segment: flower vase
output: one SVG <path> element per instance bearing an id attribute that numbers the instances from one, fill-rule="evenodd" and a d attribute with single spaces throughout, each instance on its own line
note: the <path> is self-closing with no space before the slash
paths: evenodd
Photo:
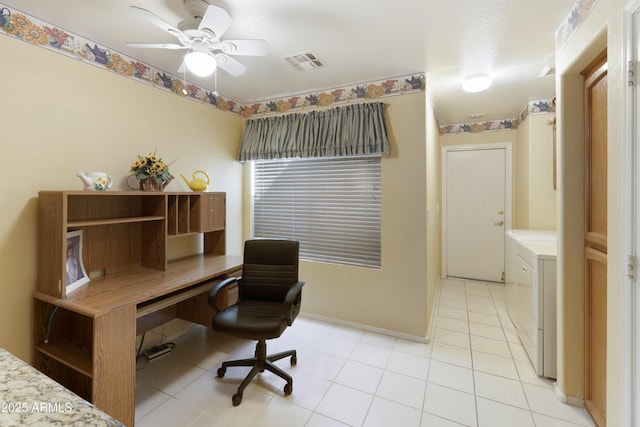
<path id="1" fill-rule="evenodd" d="M 151 178 L 147 178 L 139 181 L 140 191 L 154 191 L 158 192 L 163 191 L 165 186 L 172 180 L 170 178 L 168 181 L 160 182 L 160 183 Z"/>

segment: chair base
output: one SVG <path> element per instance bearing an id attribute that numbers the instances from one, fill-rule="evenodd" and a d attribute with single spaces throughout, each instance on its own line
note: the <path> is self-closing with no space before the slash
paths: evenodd
<path id="1" fill-rule="evenodd" d="M 260 339 L 256 345 L 255 357 L 246 359 L 235 360 L 223 362 L 221 366 L 217 371 L 217 376 L 221 378 L 225 375 L 227 367 L 248 366 L 252 367 L 251 371 L 244 379 L 233 396 L 232 399 L 233 406 L 237 406 L 241 403 L 244 390 L 256 375 L 260 372 L 264 372 L 265 369 L 277 375 L 288 382 L 284 387 L 284 392 L 286 395 L 291 394 L 293 387 L 293 382 L 292 377 L 272 362 L 288 357 L 292 357 L 290 362 L 293 367 L 297 362 L 297 357 L 296 350 L 292 350 L 273 354 L 267 356 L 266 351 L 266 340 Z"/>

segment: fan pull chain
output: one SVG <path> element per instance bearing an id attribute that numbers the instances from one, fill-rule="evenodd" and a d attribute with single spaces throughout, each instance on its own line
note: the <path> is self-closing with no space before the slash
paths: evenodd
<path id="1" fill-rule="evenodd" d="M 183 85 L 182 92 L 185 96 L 189 94 L 188 93 L 186 83 L 186 66 L 183 66 Z"/>

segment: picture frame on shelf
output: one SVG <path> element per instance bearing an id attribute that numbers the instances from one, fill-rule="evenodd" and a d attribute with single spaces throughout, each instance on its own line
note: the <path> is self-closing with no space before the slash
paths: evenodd
<path id="1" fill-rule="evenodd" d="M 78 230 L 67 233 L 66 252 L 66 294 L 69 294 L 88 282 L 90 281 L 85 269 L 82 258 L 82 230 Z"/>

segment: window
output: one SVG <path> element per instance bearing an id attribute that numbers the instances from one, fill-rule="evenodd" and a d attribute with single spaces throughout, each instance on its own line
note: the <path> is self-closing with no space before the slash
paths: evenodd
<path id="1" fill-rule="evenodd" d="M 379 268 L 381 263 L 381 165 L 380 156 L 303 158 L 254 161 L 254 180 L 253 233 L 255 238 L 292 238 L 300 241 L 300 257 L 304 259 Z"/>

